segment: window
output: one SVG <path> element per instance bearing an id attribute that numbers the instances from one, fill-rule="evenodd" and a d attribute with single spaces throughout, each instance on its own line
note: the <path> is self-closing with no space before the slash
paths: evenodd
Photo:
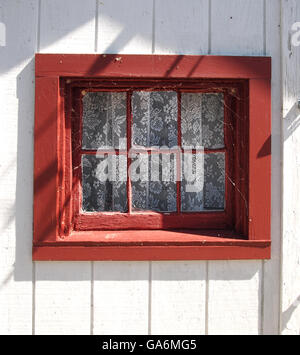
<path id="1" fill-rule="evenodd" d="M 73 100 L 70 105 L 76 108 L 69 119 L 73 122 L 72 130 L 73 138 L 73 180 L 77 187 L 72 193 L 75 203 L 74 230 L 115 230 L 117 224 L 119 230 L 141 229 L 152 230 L 179 229 L 224 229 L 232 227 L 232 203 L 233 195 L 231 186 L 233 179 L 233 132 L 232 113 L 234 109 L 230 92 L 232 84 L 220 84 L 215 89 L 212 83 L 202 83 L 202 87 L 182 81 L 172 81 L 164 84 L 159 81 L 139 83 L 134 80 L 130 83 L 114 81 L 114 89 L 105 80 L 89 82 L 90 87 L 75 80 L 68 89 Z"/>
<path id="2" fill-rule="evenodd" d="M 45 55 L 36 55 L 35 182 L 34 239 L 33 256 L 35 260 L 149 260 L 204 259 L 255 259 L 270 258 L 270 58 L 231 57 L 75 55 Z"/>

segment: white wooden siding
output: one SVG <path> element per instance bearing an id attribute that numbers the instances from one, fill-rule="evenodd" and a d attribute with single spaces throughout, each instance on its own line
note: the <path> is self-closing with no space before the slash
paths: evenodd
<path id="1" fill-rule="evenodd" d="M 281 287 L 282 297 L 282 308 L 281 327 L 283 334 L 294 335 L 300 335 L 300 240 L 299 236 L 300 226 L 300 210 L 299 206 L 300 198 L 299 180 L 300 172 L 300 132 L 299 128 L 300 112 L 297 101 L 300 100 L 300 47 L 293 47 L 291 43 L 291 31 L 292 25 L 300 20 L 300 4 L 298 0 L 283 0 L 282 5 L 282 57 L 283 99 L 283 192 L 283 227 L 282 250 L 282 283 Z"/>
<path id="2" fill-rule="evenodd" d="M 289 42 L 291 25 L 300 20 L 299 0 L 87 0 L 83 2 L 79 0 L 0 0 L 0 21 L 6 28 L 5 44 L 0 38 L 0 106 L 1 126 L 0 153 L 1 198 L 0 213 L 0 334 L 170 334 L 300 334 L 300 252 L 298 231 L 300 218 L 299 197 L 300 186 L 299 171 L 299 113 L 296 102 L 300 95 L 300 47 L 290 47 Z M 34 96 L 34 72 L 33 57 L 35 52 L 52 53 L 97 53 L 261 55 L 271 55 L 273 60 L 272 99 L 272 261 L 164 262 L 43 262 L 31 263 Z"/>

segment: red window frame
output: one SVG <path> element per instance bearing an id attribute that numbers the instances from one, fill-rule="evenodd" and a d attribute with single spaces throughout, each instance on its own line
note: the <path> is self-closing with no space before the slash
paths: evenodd
<path id="1" fill-rule="evenodd" d="M 36 54 L 36 84 L 34 198 L 34 227 L 33 260 L 178 260 L 241 259 L 270 259 L 271 241 L 270 213 L 271 207 L 271 86 L 271 59 L 267 57 L 178 56 L 138 55 L 72 55 Z M 171 88 L 179 92 L 186 91 L 224 92 L 226 101 L 225 126 L 235 127 L 224 135 L 228 141 L 224 143 L 228 152 L 226 187 L 226 212 L 160 214 L 146 212 L 130 214 L 114 213 L 81 214 L 80 209 L 80 169 L 73 168 L 80 166 L 80 144 L 81 90 L 131 90 L 135 88 Z M 115 230 L 117 225 L 122 225 L 124 230 Z M 130 117 L 130 106 L 128 98 L 128 114 Z"/>

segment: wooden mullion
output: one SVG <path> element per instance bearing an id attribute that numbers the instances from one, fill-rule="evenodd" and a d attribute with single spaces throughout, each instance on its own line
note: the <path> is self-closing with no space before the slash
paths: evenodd
<path id="1" fill-rule="evenodd" d="M 119 155 L 127 155 L 128 153 L 127 151 L 118 149 L 107 150 L 103 149 L 105 150 L 98 149 L 100 150 L 81 150 L 80 154 L 83 155 Z"/>
<path id="2" fill-rule="evenodd" d="M 182 163 L 181 154 L 176 154 L 177 172 L 176 177 L 177 175 L 176 189 L 177 187 L 177 213 L 180 214 L 181 212 L 181 180 L 182 176 L 181 175 L 182 169 L 181 165 Z M 182 148 L 181 127 L 181 92 L 179 91 L 177 92 L 178 104 L 178 127 L 177 132 L 178 130 L 178 148 L 179 146 L 182 152 Z"/>
<path id="3" fill-rule="evenodd" d="M 216 149 L 204 149 L 204 154 L 210 154 L 221 153 L 225 153 L 227 152 L 227 148 L 225 147 L 226 148 Z M 191 153 L 194 154 L 196 154 L 196 152 L 199 153 L 195 150 L 196 151 Z"/>
<path id="4" fill-rule="evenodd" d="M 131 214 L 132 212 L 132 190 L 130 172 L 131 158 L 129 153 L 132 146 L 132 107 L 131 103 L 132 97 L 132 91 L 127 92 L 127 193 L 128 213 Z"/>

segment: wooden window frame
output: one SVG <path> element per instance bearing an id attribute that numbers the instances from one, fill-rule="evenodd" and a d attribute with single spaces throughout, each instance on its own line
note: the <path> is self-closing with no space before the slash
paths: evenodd
<path id="1" fill-rule="evenodd" d="M 36 54 L 35 144 L 34 193 L 34 227 L 33 260 L 207 260 L 230 259 L 269 259 L 271 255 L 271 224 L 270 220 L 271 202 L 271 58 L 265 57 L 122 55 L 84 55 Z M 174 230 L 174 218 L 165 214 L 153 213 L 138 213 L 128 219 L 128 214 L 108 213 L 81 215 L 76 210 L 79 194 L 78 183 L 80 177 L 73 167 L 76 154 L 73 123 L 80 114 L 80 100 L 74 101 L 74 91 L 94 88 L 116 90 L 132 89 L 137 87 L 166 88 L 217 92 L 224 90 L 226 98 L 235 108 L 236 121 L 232 115 L 225 114 L 225 123 L 234 124 L 234 153 L 230 154 L 232 176 L 226 177 L 226 194 L 231 197 L 224 213 L 178 214 L 176 222 L 180 229 Z M 115 225 L 127 223 L 125 230 L 114 230 L 111 221 L 113 215 Z M 189 219 L 190 229 L 180 228 L 184 218 Z M 141 225 L 145 225 L 145 230 L 139 230 Z M 99 215 L 101 220 L 101 229 L 99 225 Z"/>

